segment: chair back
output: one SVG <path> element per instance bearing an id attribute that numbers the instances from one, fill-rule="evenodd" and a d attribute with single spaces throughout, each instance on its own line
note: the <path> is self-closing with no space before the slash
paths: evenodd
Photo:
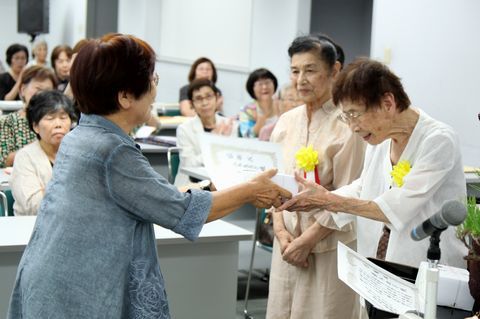
<path id="1" fill-rule="evenodd" d="M 4 192 L 7 198 L 8 216 L 14 216 L 14 211 L 13 207 L 15 200 L 12 193 L 11 189 L 5 189 Z"/>
<path id="2" fill-rule="evenodd" d="M 2 191 L 0 191 L 0 217 L 4 216 L 8 216 L 8 202 L 6 194 Z"/>
<path id="3" fill-rule="evenodd" d="M 180 148 L 176 147 L 171 147 L 167 149 L 168 170 L 168 180 L 172 185 L 175 181 L 175 179 L 178 172 L 180 161 L 179 153 L 180 149 Z"/>

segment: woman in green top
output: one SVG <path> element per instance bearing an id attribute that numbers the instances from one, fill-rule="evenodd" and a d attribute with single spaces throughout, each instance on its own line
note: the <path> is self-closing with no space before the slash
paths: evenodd
<path id="1" fill-rule="evenodd" d="M 56 84 L 55 76 L 51 70 L 47 68 L 39 66 L 31 66 L 23 72 L 20 88 L 20 95 L 24 103 L 24 107 L 18 111 L 7 115 L 0 118 L 0 144 L 1 148 L 0 161 L 0 167 L 5 167 L 12 166 L 16 151 L 37 139 L 35 133 L 30 130 L 26 116 L 26 108 L 32 96 L 40 91 L 53 89 Z"/>

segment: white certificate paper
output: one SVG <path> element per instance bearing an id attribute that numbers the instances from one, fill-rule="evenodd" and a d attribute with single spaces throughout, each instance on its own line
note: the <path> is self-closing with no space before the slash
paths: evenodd
<path id="1" fill-rule="evenodd" d="M 284 173 L 284 168 L 280 144 L 259 141 L 254 139 L 225 137 L 206 133 L 200 137 L 200 141 L 204 163 L 206 169 L 216 188 L 220 190 L 246 181 L 263 171 L 272 168 L 277 168 L 279 173 Z"/>
<path id="2" fill-rule="evenodd" d="M 400 314 L 418 310 L 418 291 L 415 285 L 394 275 L 371 262 L 362 256 L 340 242 L 338 242 L 338 275 L 340 279 L 361 296 L 372 304 L 375 308 L 393 313 Z"/>

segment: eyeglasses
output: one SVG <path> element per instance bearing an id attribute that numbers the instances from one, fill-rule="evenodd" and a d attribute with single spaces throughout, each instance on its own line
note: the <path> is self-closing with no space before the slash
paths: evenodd
<path id="1" fill-rule="evenodd" d="M 197 96 L 192 100 L 194 104 L 201 104 L 204 100 L 208 102 L 212 101 L 215 97 L 215 95 L 213 94 L 208 94 L 203 97 L 201 96 Z"/>
<path id="2" fill-rule="evenodd" d="M 158 86 L 159 81 L 159 77 L 157 73 L 154 73 L 153 77 L 153 81 L 156 87 Z"/>
<path id="3" fill-rule="evenodd" d="M 350 124 L 351 121 L 357 120 L 363 115 L 367 112 L 365 111 L 361 112 L 355 111 L 350 111 L 346 112 L 341 112 L 338 116 L 337 118 L 341 121 L 347 124 Z"/>

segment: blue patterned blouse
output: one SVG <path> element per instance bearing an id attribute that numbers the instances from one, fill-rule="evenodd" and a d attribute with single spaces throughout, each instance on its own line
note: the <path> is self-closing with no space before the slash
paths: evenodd
<path id="1" fill-rule="evenodd" d="M 153 223 L 172 230 L 191 240 L 196 239 L 209 213 L 212 198 L 210 193 L 201 191 L 181 193 L 153 169 L 131 138 L 113 123 L 100 116 L 82 114 L 80 124 L 64 138 L 57 156 L 52 178 L 40 207 L 34 231 L 20 263 L 7 318 L 170 318 L 163 278 L 158 264 Z"/>

